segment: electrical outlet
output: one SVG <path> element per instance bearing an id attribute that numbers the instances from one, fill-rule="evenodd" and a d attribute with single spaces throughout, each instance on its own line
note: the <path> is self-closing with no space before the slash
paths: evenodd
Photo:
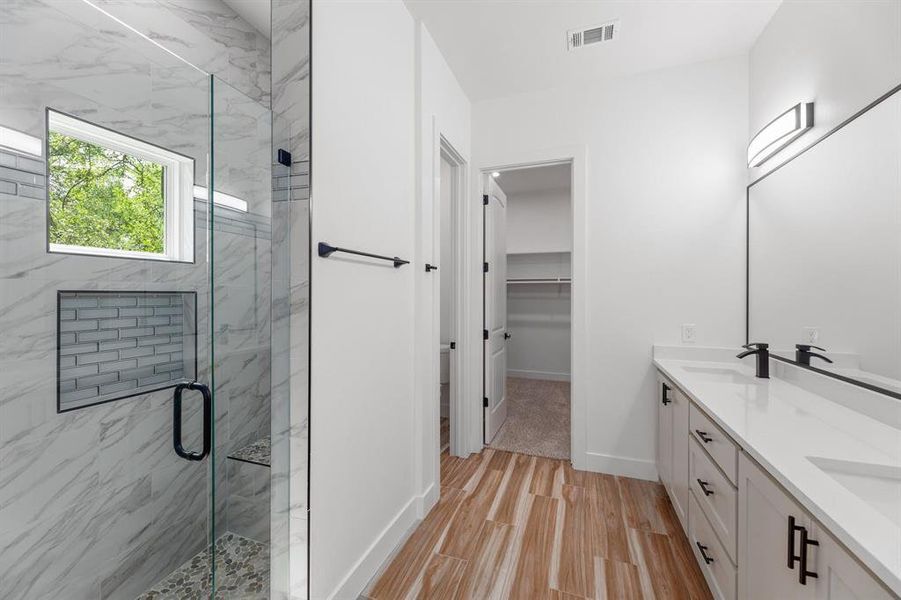
<path id="1" fill-rule="evenodd" d="M 694 343 L 696 338 L 696 324 L 682 324 L 682 343 Z"/>
<path id="2" fill-rule="evenodd" d="M 803 327 L 803 336 L 807 343 L 812 344 L 818 343 L 819 335 L 819 327 Z"/>

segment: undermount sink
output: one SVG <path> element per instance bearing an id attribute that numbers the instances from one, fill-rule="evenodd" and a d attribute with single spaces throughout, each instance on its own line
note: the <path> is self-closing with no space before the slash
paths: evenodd
<path id="1" fill-rule="evenodd" d="M 848 490 L 901 528 L 901 466 L 874 464 L 819 457 L 807 457 L 810 462 Z"/>
<path id="2" fill-rule="evenodd" d="M 745 384 L 754 383 L 754 378 L 743 374 L 736 370 L 728 367 L 708 367 L 686 366 L 682 368 L 689 373 L 703 376 L 703 378 L 715 382 Z"/>

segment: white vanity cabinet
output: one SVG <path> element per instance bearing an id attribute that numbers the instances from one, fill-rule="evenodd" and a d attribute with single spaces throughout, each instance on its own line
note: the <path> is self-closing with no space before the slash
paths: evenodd
<path id="1" fill-rule="evenodd" d="M 672 482 L 672 451 L 673 423 L 673 412 L 672 405 L 675 394 L 675 388 L 671 382 L 658 374 L 657 413 L 657 445 L 656 453 L 658 474 L 662 484 L 669 490 Z"/>
<path id="2" fill-rule="evenodd" d="M 657 450 L 658 468 L 661 480 L 666 488 L 678 517 L 684 529 L 688 530 L 689 458 L 689 439 L 687 434 L 689 423 L 690 399 L 662 375 L 658 380 L 658 427 Z"/>
<path id="3" fill-rule="evenodd" d="M 739 598 L 746 600 L 765 598 L 788 598 L 824 600 L 888 600 L 896 597 L 887 590 L 787 493 L 747 456 L 741 455 L 739 461 L 739 563 Z"/>
<path id="4" fill-rule="evenodd" d="M 779 598 L 804 600 L 813 598 L 814 585 L 802 586 L 799 582 L 800 533 L 803 528 L 810 530 L 810 523 L 806 512 L 756 465 L 742 453 L 739 458 L 738 555 L 739 568 L 738 587 L 738 598 L 744 600 L 756 600 L 766 598 Z M 790 559 L 789 552 L 795 557 Z"/>
<path id="5" fill-rule="evenodd" d="M 865 569 L 823 528 L 814 523 L 810 534 L 811 538 L 817 541 L 819 546 L 813 549 L 810 569 L 817 574 L 817 578 L 813 579 L 814 597 L 818 600 L 887 600 L 898 597 L 891 594 Z"/>
<path id="6" fill-rule="evenodd" d="M 721 599 L 758 600 L 886 600 L 897 598 L 760 466 L 743 449 L 740 442 L 734 439 L 667 377 L 661 373 L 658 377 L 657 411 L 657 465 L 661 481 L 665 487 L 714 596 Z"/>

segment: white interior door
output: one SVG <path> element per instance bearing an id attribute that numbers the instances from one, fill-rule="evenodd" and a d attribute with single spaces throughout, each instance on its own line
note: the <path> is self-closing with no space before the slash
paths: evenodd
<path id="1" fill-rule="evenodd" d="M 487 445 L 494 438 L 507 416 L 506 380 L 507 359 L 506 346 L 507 331 L 506 294 L 506 196 L 493 178 L 486 175 L 483 189 L 487 202 L 484 206 L 484 260 L 487 266 L 484 272 L 484 328 L 486 333 L 484 343 L 484 440 Z"/>

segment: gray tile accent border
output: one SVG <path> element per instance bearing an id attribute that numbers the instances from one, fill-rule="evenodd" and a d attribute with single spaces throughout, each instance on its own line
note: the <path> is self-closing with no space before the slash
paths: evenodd
<path id="1" fill-rule="evenodd" d="M 196 292 L 92 291 L 58 291 L 57 299 L 58 342 L 57 347 L 57 408 L 60 413 L 170 387 L 185 381 L 192 381 L 196 374 L 196 324 L 192 321 L 196 311 Z"/>

